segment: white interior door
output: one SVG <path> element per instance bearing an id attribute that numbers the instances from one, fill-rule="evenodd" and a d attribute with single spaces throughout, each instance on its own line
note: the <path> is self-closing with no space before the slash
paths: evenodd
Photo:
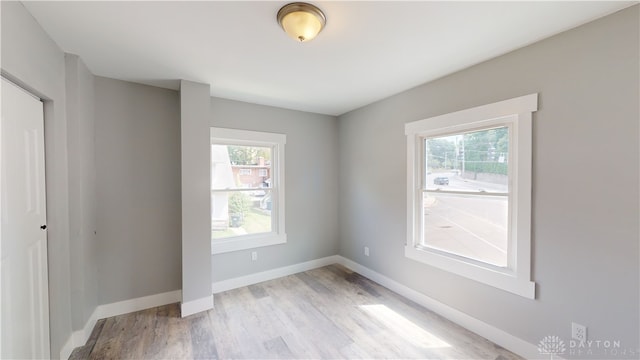
<path id="1" fill-rule="evenodd" d="M 49 324 L 45 195 L 43 102 L 2 78 L 0 139 L 1 175 L 0 210 L 1 214 L 0 231 L 1 246 L 0 253 L 0 359 L 34 359 L 49 358 Z"/>

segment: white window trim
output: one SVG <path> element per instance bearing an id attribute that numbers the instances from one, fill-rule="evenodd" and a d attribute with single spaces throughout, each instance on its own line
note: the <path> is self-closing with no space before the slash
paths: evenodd
<path id="1" fill-rule="evenodd" d="M 226 239 L 211 239 L 212 245 L 212 254 L 217 254 L 286 243 L 287 239 L 285 228 L 285 156 L 286 135 L 281 134 L 212 127 L 210 127 L 210 144 L 220 144 L 273 147 L 272 160 L 272 180 L 274 177 L 276 182 L 271 190 L 273 206 L 272 219 L 275 229 L 270 233 L 239 236 Z"/>
<path id="2" fill-rule="evenodd" d="M 531 281 L 531 200 L 532 134 L 532 112 L 537 111 L 538 93 L 520 97 L 442 115 L 405 124 L 407 139 L 407 239 L 405 246 L 405 256 L 409 258 L 530 299 L 535 299 L 535 283 Z M 509 172 L 509 200 L 511 228 L 510 243 L 512 250 L 508 268 L 502 268 L 420 246 L 422 217 L 421 201 L 422 197 L 422 153 L 421 138 L 435 134 L 452 133 L 498 125 L 507 124 L 511 127 L 513 143 Z"/>

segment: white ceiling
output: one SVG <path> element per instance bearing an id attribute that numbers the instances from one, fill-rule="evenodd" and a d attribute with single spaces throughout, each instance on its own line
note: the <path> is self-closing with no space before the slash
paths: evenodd
<path id="1" fill-rule="evenodd" d="M 619 10 L 638 2 L 440 2 L 413 1 L 362 2 L 314 1 L 327 15 L 327 26 L 317 38 L 307 43 L 298 43 L 287 37 L 276 22 L 276 13 L 287 1 L 225 1 L 203 2 L 24 2 L 26 8 L 65 52 L 79 55 L 95 75 L 178 89 L 178 78 L 211 84 L 211 96 L 319 113 L 338 115 L 513 50 Z"/>

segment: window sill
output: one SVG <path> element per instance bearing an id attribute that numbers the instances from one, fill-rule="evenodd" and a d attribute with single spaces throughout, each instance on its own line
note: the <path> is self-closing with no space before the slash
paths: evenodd
<path id="1" fill-rule="evenodd" d="M 489 265 L 485 266 L 478 264 L 469 262 L 459 259 L 427 250 L 407 245 L 405 248 L 405 256 L 411 259 L 455 274 L 526 298 L 535 299 L 535 283 L 527 279 L 508 269 L 502 271 L 498 268 Z"/>
<path id="2" fill-rule="evenodd" d="M 212 240 L 211 249 L 212 255 L 261 247 L 286 243 L 287 239 L 286 234 L 276 234 L 273 233 L 269 234 L 260 234 L 241 236 L 226 239 Z"/>

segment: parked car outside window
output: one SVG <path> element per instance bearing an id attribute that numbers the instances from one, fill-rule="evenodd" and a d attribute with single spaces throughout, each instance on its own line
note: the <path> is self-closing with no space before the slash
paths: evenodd
<path id="1" fill-rule="evenodd" d="M 448 177 L 436 177 L 434 180 L 434 184 L 437 185 L 449 185 L 449 181 Z"/>

